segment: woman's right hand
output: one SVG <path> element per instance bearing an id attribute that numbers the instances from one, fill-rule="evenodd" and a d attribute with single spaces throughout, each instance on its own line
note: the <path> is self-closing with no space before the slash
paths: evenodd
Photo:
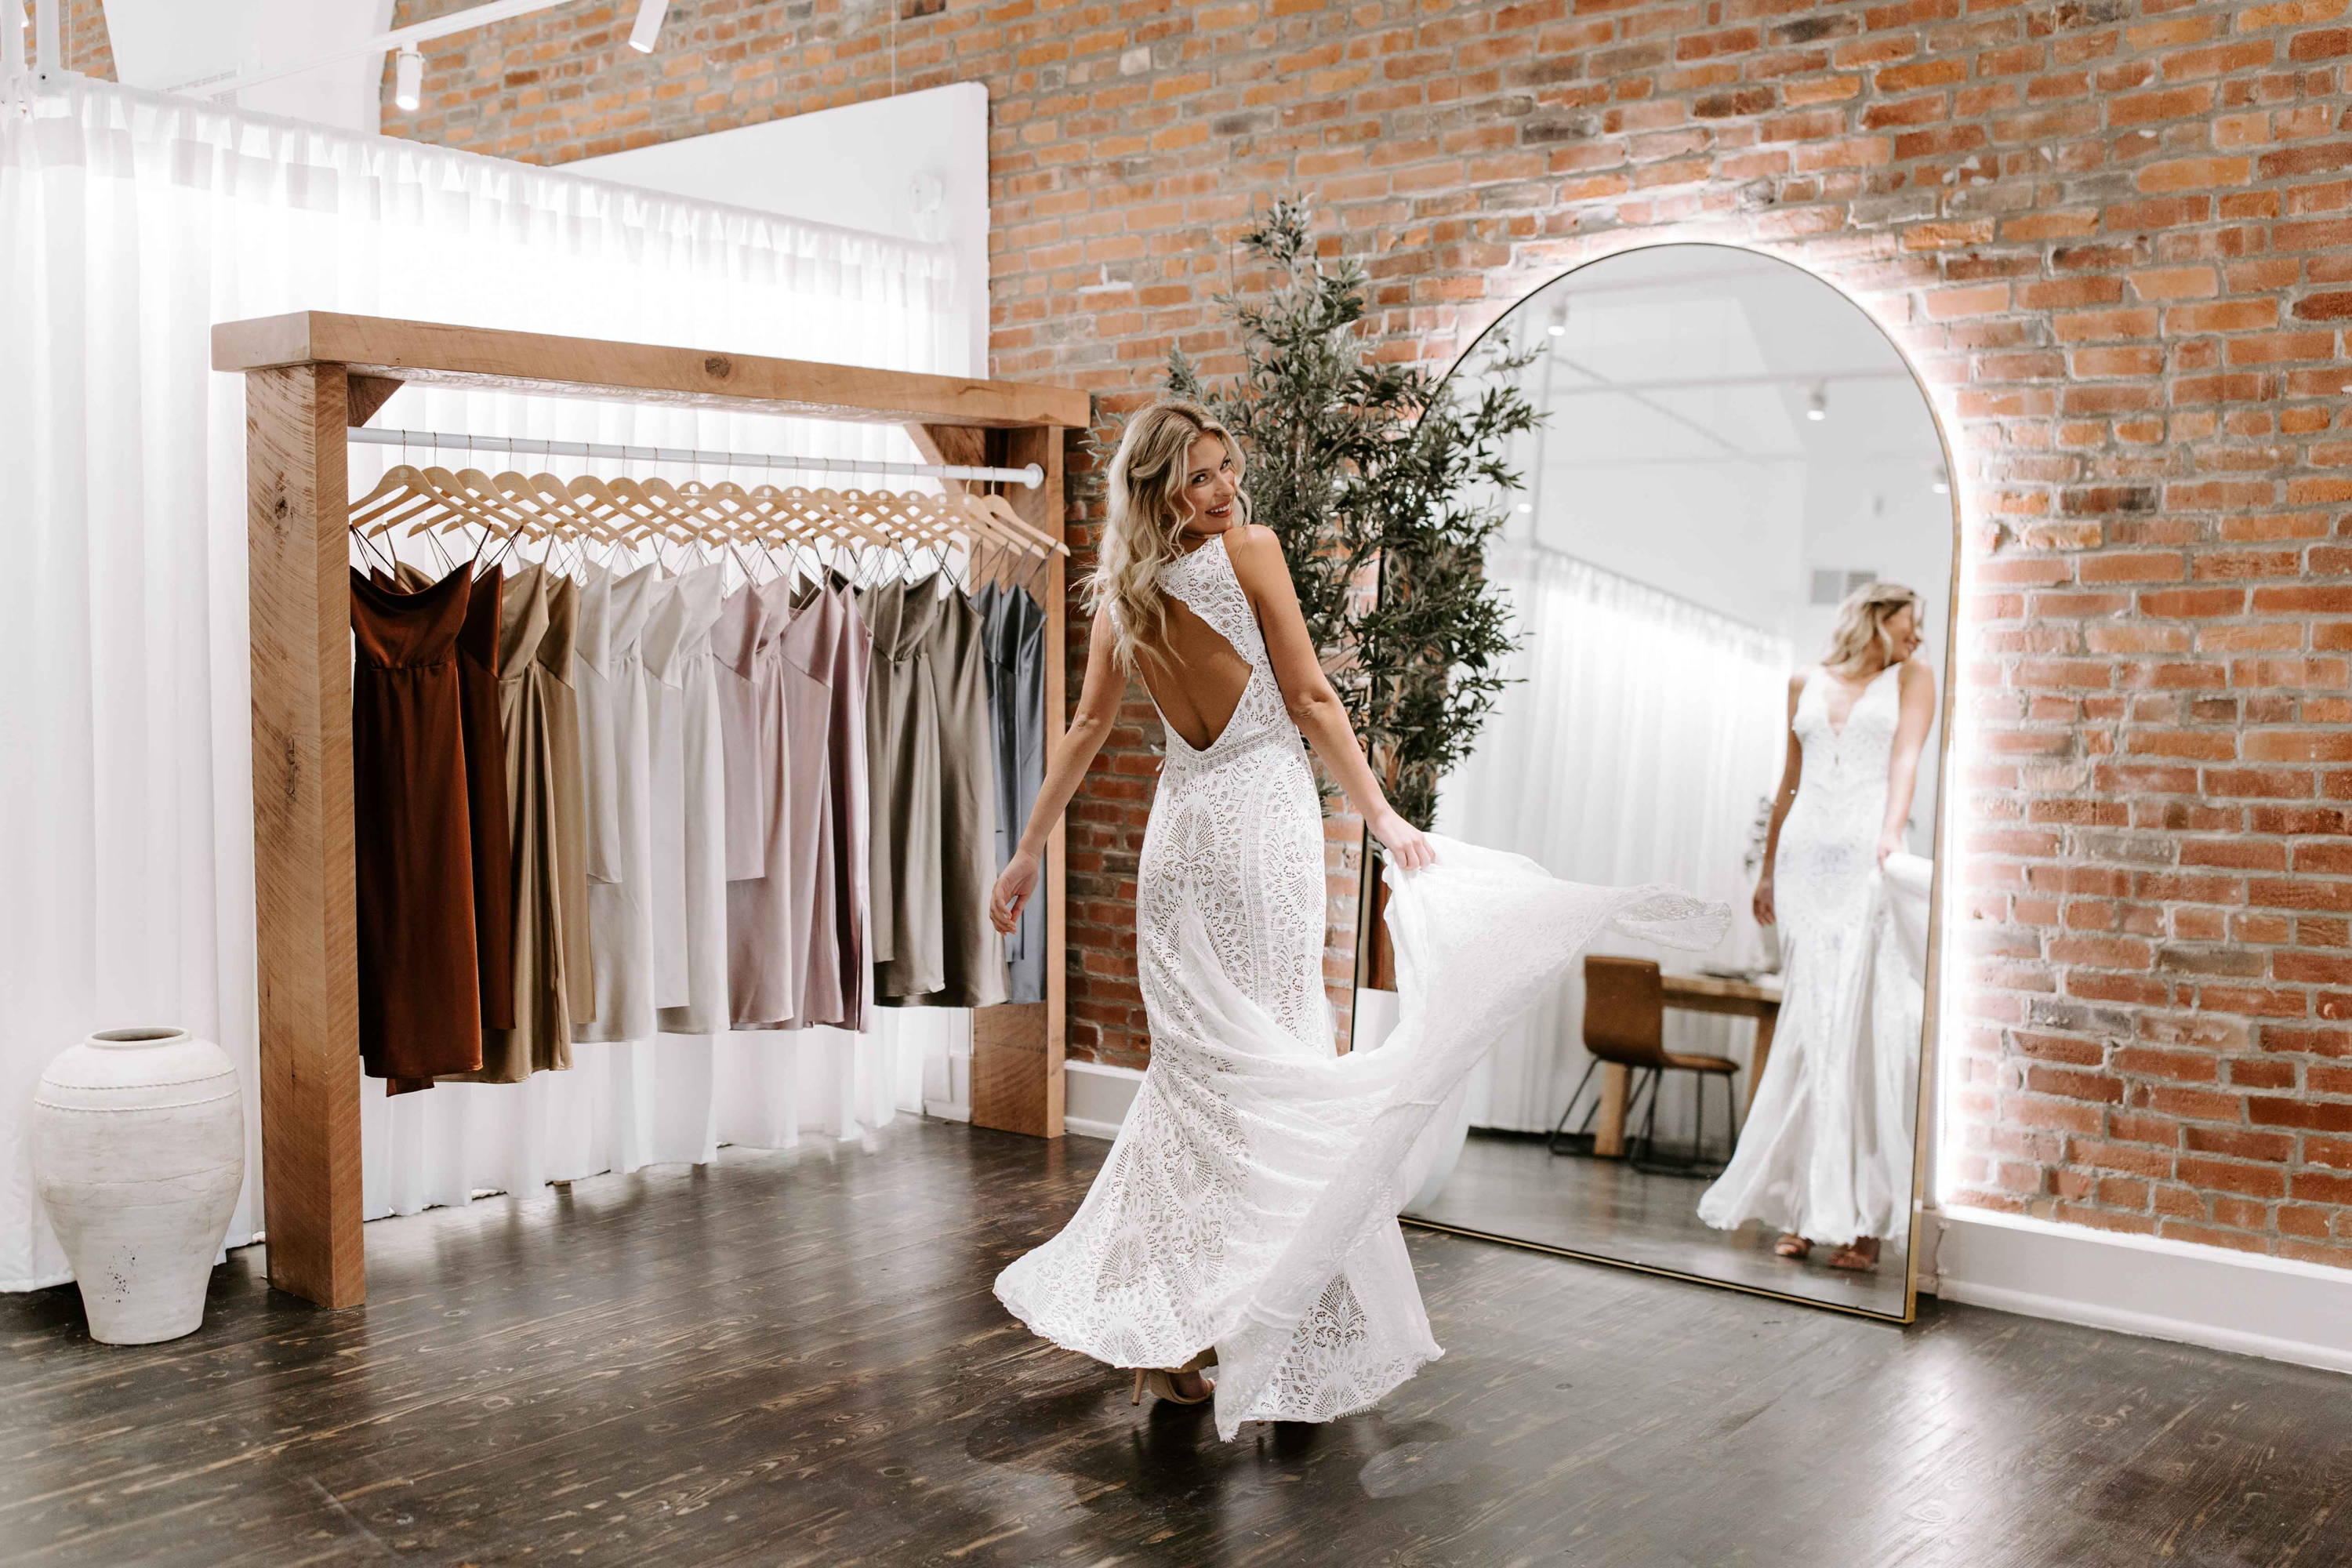
<path id="1" fill-rule="evenodd" d="M 1771 925 L 1775 923 L 1775 910 L 1772 876 L 1768 872 L 1759 880 L 1752 899 L 1751 908 L 1755 918 L 1759 925 Z"/>
<path id="2" fill-rule="evenodd" d="M 1018 851 L 1009 860 L 992 887 L 989 900 L 989 913 L 992 923 L 1002 934 L 1014 931 L 1023 907 L 1034 892 L 1040 874 L 1040 858 L 1033 851 Z"/>

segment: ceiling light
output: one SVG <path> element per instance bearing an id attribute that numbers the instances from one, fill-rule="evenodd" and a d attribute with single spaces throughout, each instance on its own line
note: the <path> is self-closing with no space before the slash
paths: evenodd
<path id="1" fill-rule="evenodd" d="M 1828 412 L 1826 384 L 1816 383 L 1809 396 L 1806 416 L 1809 420 L 1818 423 L 1826 420 Z"/>
<path id="2" fill-rule="evenodd" d="M 1555 321 L 1548 326 L 1547 330 L 1549 335 L 1555 337 L 1564 336 L 1566 330 L 1565 323 Z"/>
<path id="3" fill-rule="evenodd" d="M 1517 504 L 1515 510 L 1521 514 L 1530 513 L 1532 510 L 1531 503 L 1522 501 Z"/>
<path id="4" fill-rule="evenodd" d="M 1937 495 L 1948 495 L 1950 488 L 1948 471 L 1940 468 L 1933 475 L 1931 480 L 1931 489 Z"/>
<path id="5" fill-rule="evenodd" d="M 669 0 L 639 0 L 636 15 L 628 40 L 629 46 L 639 52 L 651 53 L 655 48 L 668 9 Z"/>
<path id="6" fill-rule="evenodd" d="M 412 47 L 401 49 L 396 55 L 394 101 L 401 110 L 413 112 L 420 108 L 423 68 L 423 57 L 419 51 Z"/>

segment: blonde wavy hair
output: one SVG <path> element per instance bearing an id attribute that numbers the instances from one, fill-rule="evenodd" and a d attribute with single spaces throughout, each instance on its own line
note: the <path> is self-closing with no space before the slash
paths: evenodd
<path id="1" fill-rule="evenodd" d="M 1866 652 L 1875 649 L 1883 659 L 1892 663 L 1893 651 L 1885 632 L 1885 623 L 1906 607 L 1911 607 L 1916 619 L 1921 613 L 1918 595 L 1907 586 L 1887 583 L 1872 583 L 1853 591 L 1842 602 L 1822 664 L 1828 668 L 1850 668 Z"/>
<path id="2" fill-rule="evenodd" d="M 1239 442 L 1203 405 L 1188 400 L 1170 398 L 1159 401 L 1129 416 L 1109 469 L 1108 521 L 1095 568 L 1086 584 L 1088 610 L 1110 609 L 1118 658 L 1122 668 L 1133 672 L 1143 650 L 1157 652 L 1165 630 L 1166 604 L 1157 578 L 1160 567 L 1183 553 L 1180 537 L 1188 514 L 1181 503 L 1191 446 L 1205 434 L 1218 437 L 1234 460 L 1237 479 L 1244 461 Z M 1245 500 L 1239 500 L 1244 521 L 1249 516 Z"/>

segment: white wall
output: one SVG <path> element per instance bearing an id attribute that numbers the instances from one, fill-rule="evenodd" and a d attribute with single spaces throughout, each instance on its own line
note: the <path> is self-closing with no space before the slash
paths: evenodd
<path id="1" fill-rule="evenodd" d="M 979 83 L 960 83 L 576 161 L 566 169 L 598 178 L 903 238 L 950 243 L 956 252 L 958 279 L 970 321 L 971 374 L 987 374 L 988 289 L 988 107 L 985 88 Z"/>

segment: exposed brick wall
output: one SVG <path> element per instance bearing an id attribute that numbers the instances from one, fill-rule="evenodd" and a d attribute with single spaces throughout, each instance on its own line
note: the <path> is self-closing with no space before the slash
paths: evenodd
<path id="1" fill-rule="evenodd" d="M 1863 300 L 1940 389 L 1969 516 L 1953 866 L 1961 932 L 1948 1052 L 1960 1201 L 2330 1262 L 2352 1262 L 2352 477 L 2343 324 L 2352 314 L 2352 26 L 2346 0 L 1822 3 L 1797 0 L 1444 5 L 1432 0 L 837 4 L 679 0 L 657 57 L 629 57 L 619 7 L 579 5 L 436 48 L 425 113 L 384 112 L 387 131 L 550 162 L 955 79 L 991 90 L 994 372 L 1089 386 L 1113 409 L 1143 396 L 1171 342 L 1216 363 L 1230 349 L 1209 300 L 1252 203 L 1303 188 L 1377 278 L 1387 352 L 1437 360 L 1535 282 L 1582 258 L 1641 240 L 1723 238 L 1786 255 Z M 1076 1044 L 1131 1061 L 1139 1046 L 1124 913 L 1156 730 L 1134 705 L 1076 808 Z"/>
<path id="2" fill-rule="evenodd" d="M 115 72 L 110 37 L 104 17 L 103 0 L 65 0 L 60 12 L 60 29 L 62 50 L 68 68 L 90 77 L 112 79 Z M 26 37 L 28 55 L 37 51 L 29 29 Z"/>

